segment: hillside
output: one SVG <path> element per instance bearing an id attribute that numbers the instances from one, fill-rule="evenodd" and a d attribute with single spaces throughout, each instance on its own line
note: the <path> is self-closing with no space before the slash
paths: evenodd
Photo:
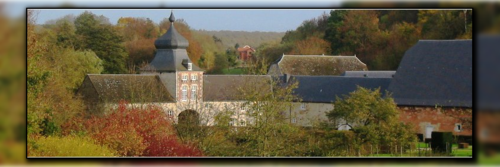
<path id="1" fill-rule="evenodd" d="M 211 36 L 215 36 L 220 39 L 225 46 L 230 47 L 234 47 L 237 42 L 240 46 L 248 45 L 255 48 L 259 46 L 261 44 L 265 42 L 276 41 L 281 41 L 281 38 L 286 34 L 283 32 L 262 32 L 256 31 L 252 32 L 240 31 L 229 31 L 225 30 L 221 31 L 214 31 L 198 30 L 194 30 L 197 32 L 206 34 Z"/>

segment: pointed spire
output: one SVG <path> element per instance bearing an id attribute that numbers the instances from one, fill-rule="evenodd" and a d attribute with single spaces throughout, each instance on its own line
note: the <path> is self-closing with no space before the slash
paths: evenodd
<path id="1" fill-rule="evenodd" d="M 173 10 L 171 10 L 171 14 L 169 18 L 169 20 L 173 25 L 173 23 L 175 20 L 175 18 L 173 14 Z"/>
<path id="2" fill-rule="evenodd" d="M 188 42 L 182 35 L 177 32 L 173 24 L 175 20 L 175 18 L 172 10 L 170 15 L 169 20 L 172 24 L 166 33 L 156 40 L 155 43 L 156 49 L 176 49 L 180 48 L 184 49 L 188 47 L 189 43 Z"/>

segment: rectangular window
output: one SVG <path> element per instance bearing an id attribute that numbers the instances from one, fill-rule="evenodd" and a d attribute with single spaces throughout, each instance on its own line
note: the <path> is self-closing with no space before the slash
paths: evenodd
<path id="1" fill-rule="evenodd" d="M 235 126 L 236 122 L 237 123 L 236 119 L 232 118 L 234 119 L 231 119 L 230 123 L 229 121 L 229 126 Z"/>
<path id="2" fill-rule="evenodd" d="M 188 70 L 190 70 L 191 72 L 192 68 L 192 63 L 188 63 Z"/>
<path id="3" fill-rule="evenodd" d="M 168 111 L 168 116 L 173 116 L 174 114 L 175 113 L 171 110 Z"/>
<path id="4" fill-rule="evenodd" d="M 455 129 L 453 129 L 457 132 L 461 132 L 462 130 L 462 125 L 460 123 L 456 123 L 455 125 Z"/>
<path id="5" fill-rule="evenodd" d="M 246 111 L 246 106 L 245 105 L 241 105 L 240 111 L 241 110 L 242 111 Z"/>
<path id="6" fill-rule="evenodd" d="M 187 81 L 188 77 L 188 75 L 187 74 L 183 74 L 182 79 L 182 81 Z"/>
<path id="7" fill-rule="evenodd" d="M 296 118 L 292 118 L 291 122 L 294 123 L 296 123 Z"/>
<path id="8" fill-rule="evenodd" d="M 246 126 L 246 122 L 242 120 L 241 122 L 240 120 L 240 126 Z"/>
<path id="9" fill-rule="evenodd" d="M 302 110 L 306 110 L 306 104 L 305 103 L 301 103 L 300 109 Z"/>
<path id="10" fill-rule="evenodd" d="M 191 77 L 191 79 L 194 80 L 192 81 L 197 80 L 197 75 L 196 74 L 192 74 Z"/>
<path id="11" fill-rule="evenodd" d="M 187 87 L 188 86 L 184 85 L 182 87 L 182 101 L 186 101 L 187 99 Z"/>
<path id="12" fill-rule="evenodd" d="M 197 85 L 192 85 L 192 89 L 190 90 L 192 90 L 191 95 L 191 100 L 196 100 L 197 98 Z"/>

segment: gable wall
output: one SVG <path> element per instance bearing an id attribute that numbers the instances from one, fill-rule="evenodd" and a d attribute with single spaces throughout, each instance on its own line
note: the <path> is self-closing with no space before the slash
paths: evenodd
<path id="1" fill-rule="evenodd" d="M 428 125 L 432 125 L 434 129 L 433 131 L 451 132 L 455 135 L 465 135 L 469 136 L 473 134 L 469 126 L 469 130 L 464 130 L 468 127 L 464 127 L 465 129 L 460 132 L 455 131 L 455 123 L 461 123 L 459 120 L 444 113 L 456 115 L 467 110 L 467 112 L 471 112 L 471 109 L 453 108 L 445 108 L 425 107 L 403 106 L 398 106 L 400 113 L 400 121 L 413 124 L 416 131 L 420 134 L 425 134 L 425 130 Z"/>

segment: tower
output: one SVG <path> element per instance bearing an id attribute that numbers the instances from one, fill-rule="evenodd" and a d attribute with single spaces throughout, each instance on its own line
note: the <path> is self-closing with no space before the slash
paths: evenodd
<path id="1" fill-rule="evenodd" d="M 141 73 L 154 73 L 159 74 L 168 91 L 171 92 L 175 92 L 175 98 L 177 102 L 196 102 L 202 99 L 203 74 L 203 70 L 194 64 L 192 62 L 189 58 L 186 49 L 189 45 L 189 42 L 180 34 L 176 30 L 174 26 L 175 18 L 172 11 L 169 20 L 171 23 L 169 30 L 155 41 L 156 54 L 153 60 L 147 65 L 141 69 Z"/>

